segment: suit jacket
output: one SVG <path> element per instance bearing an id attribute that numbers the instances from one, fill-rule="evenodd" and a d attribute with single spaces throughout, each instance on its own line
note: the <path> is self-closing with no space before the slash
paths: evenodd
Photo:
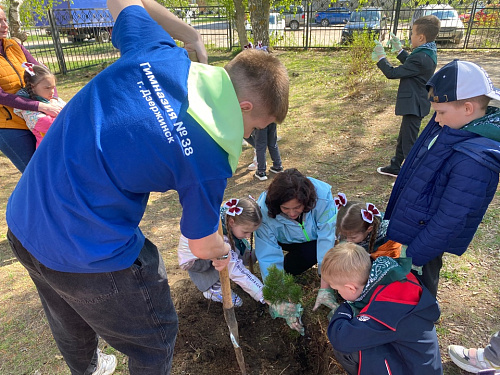
<path id="1" fill-rule="evenodd" d="M 403 50 L 397 57 L 403 64 L 397 67 L 393 67 L 387 59 L 383 58 L 376 64 L 388 79 L 400 79 L 395 110 L 395 115 L 415 115 L 420 117 L 424 117 L 430 112 L 430 103 L 428 99 L 428 93 L 425 85 L 434 73 L 436 65 L 431 57 L 424 52 L 420 52 L 410 55 L 407 51 Z"/>

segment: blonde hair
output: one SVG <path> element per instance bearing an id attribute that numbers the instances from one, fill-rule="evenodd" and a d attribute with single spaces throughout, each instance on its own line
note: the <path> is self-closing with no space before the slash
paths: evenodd
<path id="1" fill-rule="evenodd" d="M 372 264 L 370 256 L 363 247 L 353 243 L 347 242 L 343 242 L 328 251 L 324 256 L 321 268 L 321 275 L 323 279 L 329 282 L 333 280 L 338 283 L 356 282 L 360 285 L 366 285 L 370 272 Z"/>
<path id="2" fill-rule="evenodd" d="M 277 124 L 283 122 L 288 112 L 289 100 L 289 80 L 287 71 L 283 64 L 275 57 L 265 51 L 254 49 L 245 49 L 224 67 L 230 77 L 236 92 L 238 100 L 248 100 L 253 104 L 257 114 L 264 116 L 275 116 Z"/>
<path id="3" fill-rule="evenodd" d="M 262 214 L 259 206 L 255 200 L 251 198 L 244 197 L 238 200 L 236 207 L 242 208 L 242 212 L 238 215 L 232 216 L 226 213 L 225 218 L 226 227 L 227 231 L 227 235 L 231 248 L 231 249 L 235 249 L 234 238 L 231 229 L 229 225 L 229 220 L 231 217 L 235 225 L 253 224 L 258 227 L 262 221 Z M 252 249 L 253 247 L 253 232 L 250 239 Z"/>

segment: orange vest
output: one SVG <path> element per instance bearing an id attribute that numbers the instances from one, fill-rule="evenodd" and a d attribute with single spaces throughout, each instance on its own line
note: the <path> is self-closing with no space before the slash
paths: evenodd
<path id="1" fill-rule="evenodd" d="M 20 65 L 27 60 L 21 48 L 14 40 L 8 39 L 4 39 L 2 40 L 6 58 L 0 54 L 0 87 L 7 93 L 14 94 L 24 86 L 24 69 Z M 28 129 L 24 120 L 20 117 L 14 114 L 13 108 L 5 105 L 0 105 L 0 128 Z"/>

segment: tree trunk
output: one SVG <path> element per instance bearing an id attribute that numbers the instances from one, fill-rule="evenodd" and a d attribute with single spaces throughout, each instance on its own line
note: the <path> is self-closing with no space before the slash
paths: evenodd
<path id="1" fill-rule="evenodd" d="M 8 20 L 10 32 L 11 37 L 19 39 L 21 43 L 25 42 L 27 39 L 27 34 L 21 31 L 21 26 L 19 14 L 19 8 L 22 3 L 22 0 L 10 0 L 8 6 Z"/>
<path id="2" fill-rule="evenodd" d="M 260 40 L 264 46 L 268 46 L 268 49 L 271 50 L 269 38 L 269 24 L 270 4 L 270 0 L 249 0 L 249 8 L 251 21 L 254 40 L 256 45 Z"/>
<path id="3" fill-rule="evenodd" d="M 233 0 L 235 8 L 235 22 L 238 35 L 241 48 L 248 44 L 247 33 L 245 29 L 245 8 L 243 4 L 242 0 Z"/>

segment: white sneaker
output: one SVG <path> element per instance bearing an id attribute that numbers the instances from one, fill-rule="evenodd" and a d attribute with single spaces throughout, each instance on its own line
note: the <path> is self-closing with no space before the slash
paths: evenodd
<path id="1" fill-rule="evenodd" d="M 94 375 L 110 375 L 114 373 L 117 363 L 116 357 L 114 355 L 110 355 L 102 353 L 100 349 L 97 349 L 98 357 L 98 361 L 96 370 L 91 374 Z"/>
<path id="2" fill-rule="evenodd" d="M 255 159 L 251 164 L 248 165 L 247 169 L 251 171 L 257 170 L 257 163 Z"/>
<path id="3" fill-rule="evenodd" d="M 222 292 L 219 286 L 214 287 L 210 287 L 207 291 L 203 292 L 203 296 L 207 299 L 211 300 L 216 302 L 223 303 L 223 299 Z M 243 302 L 241 298 L 235 293 L 232 291 L 233 306 L 238 307 L 242 306 Z"/>
<path id="4" fill-rule="evenodd" d="M 494 371 L 494 374 L 500 374 L 500 364 L 495 364 L 487 360 L 484 356 L 484 348 L 475 349 L 477 348 L 470 348 L 468 349 L 462 346 L 456 345 L 449 345 L 448 348 L 448 352 L 452 360 L 457 366 L 466 371 L 476 374 L 482 371 L 486 370 L 490 370 Z"/>

